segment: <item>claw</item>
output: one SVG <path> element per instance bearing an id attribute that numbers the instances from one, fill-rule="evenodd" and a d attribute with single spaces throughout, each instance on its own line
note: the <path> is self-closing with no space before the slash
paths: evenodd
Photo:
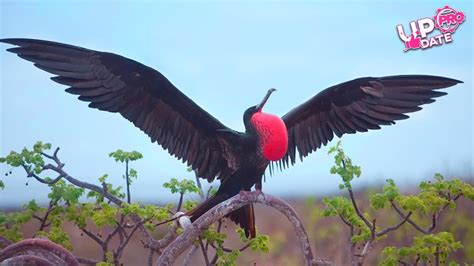
<path id="1" fill-rule="evenodd" d="M 256 190 L 252 192 L 253 191 L 240 190 L 239 194 L 241 198 L 249 198 L 252 193 L 255 193 L 257 197 L 263 197 L 263 199 L 267 199 L 265 197 L 265 195 L 262 190 L 258 189 L 256 189 Z"/>
<path id="2" fill-rule="evenodd" d="M 266 199 L 265 195 L 261 189 L 256 189 L 255 191 L 257 195 L 257 198 L 261 196 L 262 196 L 265 201 Z"/>

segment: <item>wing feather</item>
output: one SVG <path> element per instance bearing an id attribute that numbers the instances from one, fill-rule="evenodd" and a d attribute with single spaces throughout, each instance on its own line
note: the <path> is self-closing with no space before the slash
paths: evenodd
<path id="1" fill-rule="evenodd" d="M 26 60 L 33 62 L 35 66 L 56 76 L 51 79 L 60 84 L 70 86 L 65 91 L 78 96 L 79 100 L 89 102 L 89 107 L 111 112 L 117 112 L 147 134 L 153 142 L 157 142 L 171 154 L 182 160 L 198 172 L 198 176 L 212 180 L 221 173 L 228 173 L 226 160 L 222 153 L 221 147 L 218 141 L 218 130 L 230 130 L 186 96 L 179 90 L 159 72 L 135 61 L 115 54 L 96 51 L 70 45 L 48 41 L 29 39 L 1 39 L 0 42 L 9 43 L 17 47 L 6 49 Z"/>
<path id="2" fill-rule="evenodd" d="M 297 150 L 301 160 L 309 154 L 315 151 L 332 140 L 335 134 L 339 139 L 342 135 L 379 129 L 383 125 L 393 125 L 395 121 L 408 118 L 407 113 L 415 112 L 421 110 L 421 105 L 435 102 L 434 98 L 446 95 L 446 92 L 436 91 L 462 82 L 457 80 L 442 77 L 423 75 L 403 75 L 375 78 L 369 77 L 357 79 L 333 86 L 322 91 L 304 103 L 296 107 L 282 117 L 287 127 L 289 139 L 288 151 L 282 159 L 284 168 L 294 164 Z"/>

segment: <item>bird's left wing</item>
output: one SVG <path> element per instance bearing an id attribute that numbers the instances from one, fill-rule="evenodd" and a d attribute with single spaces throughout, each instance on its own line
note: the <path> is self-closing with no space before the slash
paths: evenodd
<path id="1" fill-rule="evenodd" d="M 80 100 L 90 102 L 89 107 L 111 112 L 117 112 L 130 121 L 169 152 L 190 165 L 196 170 L 199 176 L 212 180 L 223 172 L 227 172 L 227 164 L 216 136 L 220 130 L 230 130 L 186 96 L 158 71 L 130 59 L 115 54 L 96 51 L 70 45 L 48 41 L 29 39 L 1 39 L 0 41 L 18 46 L 7 50 L 26 60 L 33 62 L 36 67 L 55 75 L 51 80 L 71 87 L 65 90 L 72 94 L 79 95 Z"/>
<path id="2" fill-rule="evenodd" d="M 434 98 L 447 94 L 436 90 L 452 86 L 462 81 L 442 77 L 422 75 L 403 75 L 374 78 L 370 77 L 360 78 L 333 86 L 322 91 L 304 103 L 296 107 L 282 117 L 287 127 L 289 140 L 287 154 L 279 161 L 279 168 L 285 168 L 295 163 L 297 150 L 301 160 L 309 154 L 332 140 L 335 134 L 339 137 L 347 133 L 365 132 L 371 129 L 380 129 L 380 125 L 388 125 L 395 124 L 395 120 L 408 119 L 407 113 L 421 110 L 421 105 L 434 102 Z"/>

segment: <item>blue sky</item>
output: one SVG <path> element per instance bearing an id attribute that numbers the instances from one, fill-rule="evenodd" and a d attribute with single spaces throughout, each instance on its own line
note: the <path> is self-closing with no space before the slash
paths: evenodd
<path id="1" fill-rule="evenodd" d="M 440 172 L 446 175 L 473 178 L 473 101 L 472 4 L 468 1 L 431 1 L 349 2 L 316 1 L 282 2 L 218 2 L 83 1 L 1 1 L 1 37 L 24 37 L 52 40 L 120 54 L 141 62 L 160 71 L 187 95 L 229 127 L 243 131 L 242 114 L 245 109 L 259 102 L 270 86 L 278 89 L 266 106 L 266 112 L 282 115 L 326 87 L 358 77 L 406 74 L 424 74 L 439 75 L 461 80 L 465 83 L 448 89 L 449 94 L 393 126 L 370 132 L 343 136 L 342 141 L 346 151 L 363 170 L 362 178 L 355 183 L 355 187 L 380 184 L 387 178 L 394 178 L 397 184 L 409 186 Z M 32 64 L 4 51 L 9 46 L 1 44 L 1 80 L 0 151 L 1 155 L 31 145 L 37 140 L 43 140 L 61 147 L 60 155 L 71 175 L 91 183 L 107 172 L 115 184 L 121 184 L 122 168 L 106 155 L 117 148 L 142 151 L 144 159 L 132 165 L 138 170 L 139 178 L 132 186 L 132 198 L 141 201 L 169 200 L 171 195 L 162 188 L 162 184 L 171 178 L 193 178 L 185 166 L 155 144 L 150 143 L 149 138 L 120 116 L 87 108 L 86 104 L 63 92 L 65 88 L 49 80 L 50 75 L 35 68 Z M 338 190 L 339 178 L 328 173 L 333 159 L 327 155 L 327 148 L 323 148 L 292 168 L 267 179 L 264 185 L 264 192 L 284 196 L 324 195 Z M 466 20 L 453 35 L 453 43 L 421 51 L 403 52 L 404 45 L 397 37 L 396 24 L 403 24 L 407 30 L 410 21 L 434 15 L 436 9 L 448 5 L 465 12 Z M 22 171 L 16 170 L 6 178 L 3 174 L 10 168 L 0 166 L 7 189 L 0 192 L 0 205 L 20 204 L 34 197 L 40 201 L 46 198 L 47 188 L 32 181 L 25 187 L 26 179 Z"/>

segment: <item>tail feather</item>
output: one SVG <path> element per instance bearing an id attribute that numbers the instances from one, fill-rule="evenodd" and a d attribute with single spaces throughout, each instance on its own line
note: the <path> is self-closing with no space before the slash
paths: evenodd
<path id="1" fill-rule="evenodd" d="M 244 229 L 245 234 L 247 238 L 255 238 L 256 234 L 255 220 L 254 209 L 253 204 L 248 204 L 227 215 L 227 217 Z"/>
<path id="2" fill-rule="evenodd" d="M 256 234 L 254 209 L 253 204 L 249 204 L 230 213 L 225 217 L 227 217 L 234 222 L 244 229 L 245 234 L 247 238 L 255 238 Z M 191 222 L 193 222 L 213 207 L 229 198 L 225 195 L 218 195 L 216 194 L 208 199 L 192 210 L 186 214 L 191 217 Z"/>

